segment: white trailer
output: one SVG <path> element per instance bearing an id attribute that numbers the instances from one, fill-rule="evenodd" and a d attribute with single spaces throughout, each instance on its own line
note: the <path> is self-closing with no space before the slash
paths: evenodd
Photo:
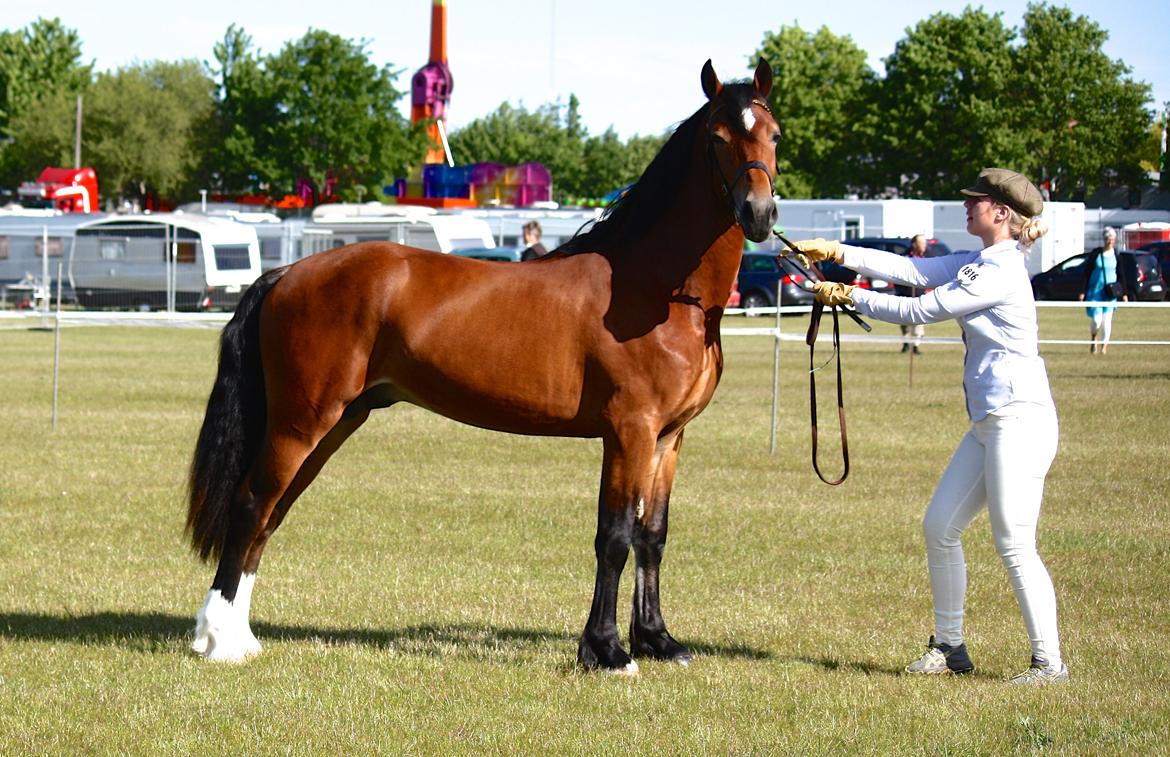
<path id="1" fill-rule="evenodd" d="M 0 209 L 0 306 L 11 304 L 22 305 L 53 296 L 58 263 L 64 263 L 66 255 L 72 244 L 75 230 L 83 224 L 105 217 L 105 214 L 64 213 L 58 210 L 17 208 L 12 210 Z M 66 287 L 63 294 L 66 299 L 73 300 L 71 288 Z"/>
<path id="2" fill-rule="evenodd" d="M 68 274 L 79 302 L 87 307 L 191 309 L 234 308 L 242 291 L 261 273 L 258 239 L 253 227 L 226 219 L 176 212 L 138 215 L 112 216 L 78 226 L 69 257 Z"/>
<path id="3" fill-rule="evenodd" d="M 1048 233 L 1036 242 L 1028 258 L 1028 273 L 1033 275 L 1046 270 L 1070 257 L 1084 252 L 1085 210 L 1082 202 L 1045 202 L 1041 218 L 1049 227 Z M 962 200 L 934 201 L 934 236 L 954 251 L 975 250 L 982 248 L 981 240 L 966 232 L 966 211 Z"/>
<path id="4" fill-rule="evenodd" d="M 490 249 L 495 247 L 493 236 L 487 223 L 481 219 L 459 215 L 437 214 L 433 209 L 415 206 L 399 206 L 370 203 L 365 205 L 347 204 L 334 204 L 318 206 L 313 212 L 312 219 L 304 225 L 302 232 L 302 250 L 303 256 L 362 241 L 388 241 L 428 250 L 446 253 L 475 248 Z"/>
<path id="5" fill-rule="evenodd" d="M 842 240 L 864 237 L 911 237 L 918 234 L 934 237 L 934 219 L 931 202 L 927 200 L 894 199 L 882 200 L 794 200 L 782 199 L 777 201 L 779 216 L 777 225 L 790 240 L 819 237 Z"/>

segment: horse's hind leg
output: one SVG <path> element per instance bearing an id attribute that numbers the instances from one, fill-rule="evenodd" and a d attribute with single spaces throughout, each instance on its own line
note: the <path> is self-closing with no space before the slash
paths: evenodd
<path id="1" fill-rule="evenodd" d="M 661 613 L 659 593 L 659 569 L 667 538 L 669 498 L 682 438 L 681 430 L 674 439 L 664 440 L 659 452 L 652 495 L 635 525 L 632 544 L 636 561 L 635 585 L 629 637 L 631 654 L 675 661 L 686 666 L 692 661 L 692 654 L 671 636 L 667 630 Z"/>
<path id="2" fill-rule="evenodd" d="M 268 539 L 280 524 L 293 503 L 317 475 L 327 460 L 368 417 L 369 409 L 355 410 L 342 416 L 329 432 L 314 445 L 301 435 L 270 432 L 264 446 L 267 451 L 256 464 L 237 496 L 240 500 L 234 512 L 217 572 L 197 620 L 193 649 L 208 659 L 226 661 L 240 661 L 260 652 L 261 646 L 250 629 L 249 618 L 251 596 L 260 559 Z"/>

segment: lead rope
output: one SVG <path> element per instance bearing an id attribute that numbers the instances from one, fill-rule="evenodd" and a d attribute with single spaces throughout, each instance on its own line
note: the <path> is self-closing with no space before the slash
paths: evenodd
<path id="1" fill-rule="evenodd" d="M 832 306 L 833 324 L 833 341 L 834 355 L 829 360 L 836 359 L 837 387 L 837 405 L 840 431 L 843 471 L 839 479 L 830 481 L 821 471 L 818 458 L 818 429 L 815 372 L 820 369 L 815 366 L 815 347 L 824 306 L 814 302 L 805 343 L 809 346 L 809 356 L 811 443 L 812 465 L 820 480 L 829 485 L 836 486 L 844 482 L 850 471 L 846 420 L 844 407 L 838 310 L 838 306 Z M 867 332 L 871 331 L 871 327 L 853 310 L 842 306 L 841 310 L 847 314 Z M 773 234 L 790 250 L 795 251 L 797 247 L 774 229 Z M 815 272 L 816 281 L 825 279 L 815 265 L 805 271 L 810 274 Z"/>
<path id="2" fill-rule="evenodd" d="M 829 480 L 821 471 L 818 460 L 818 428 L 815 374 L 819 369 L 815 365 L 815 344 L 818 335 L 820 320 L 825 306 L 815 303 L 812 310 L 806 340 L 809 350 L 811 453 L 813 467 L 819 478 L 828 485 L 837 486 L 844 482 L 849 474 L 850 466 L 848 448 L 846 420 L 843 398 L 843 392 L 838 311 L 836 306 L 832 306 L 833 326 L 833 346 L 836 363 L 837 395 L 837 406 L 839 422 L 843 468 L 841 476 L 835 480 Z"/>

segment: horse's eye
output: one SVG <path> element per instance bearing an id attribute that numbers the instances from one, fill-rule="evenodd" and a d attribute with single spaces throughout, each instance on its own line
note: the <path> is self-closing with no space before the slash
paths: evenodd
<path id="1" fill-rule="evenodd" d="M 728 142 L 722 135 L 714 131 L 710 133 L 710 137 L 713 142 L 718 145 L 724 145 Z"/>
<path id="2" fill-rule="evenodd" d="M 777 132 L 773 135 L 772 140 L 773 144 L 778 145 L 780 141 L 781 137 L 781 133 Z"/>

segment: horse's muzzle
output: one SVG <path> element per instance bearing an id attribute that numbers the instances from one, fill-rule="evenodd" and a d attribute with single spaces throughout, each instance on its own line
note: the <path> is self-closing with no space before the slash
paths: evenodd
<path id="1" fill-rule="evenodd" d="M 738 213 L 744 235 L 752 241 L 759 243 L 768 239 L 776 222 L 778 215 L 776 204 L 771 196 L 761 197 L 756 198 L 749 195 L 744 201 Z"/>

